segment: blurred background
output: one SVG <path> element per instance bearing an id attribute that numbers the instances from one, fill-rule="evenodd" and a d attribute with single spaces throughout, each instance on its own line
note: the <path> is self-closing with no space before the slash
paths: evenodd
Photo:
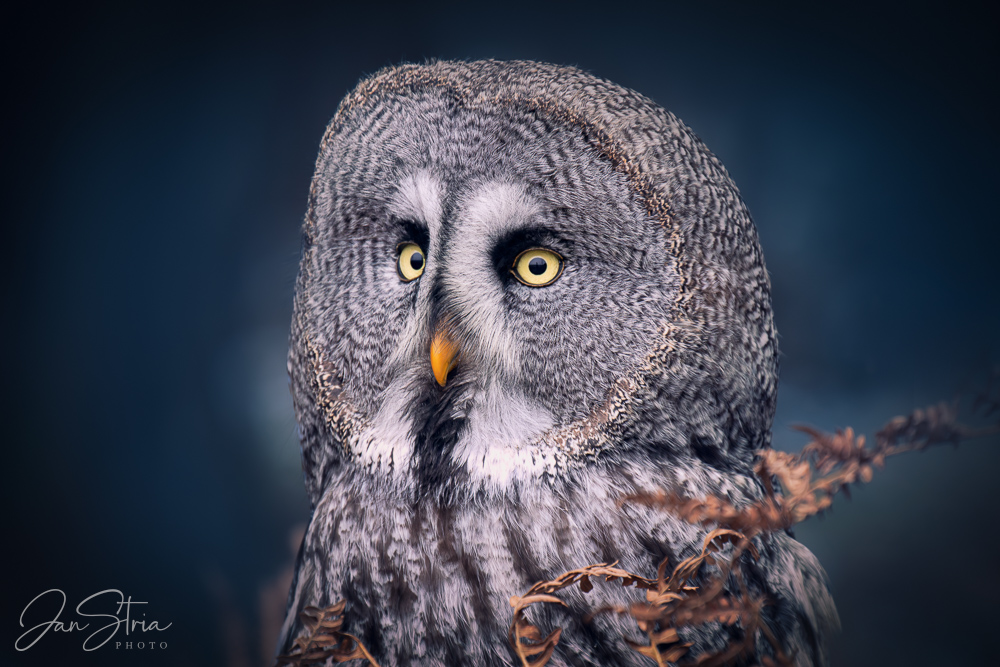
<path id="1" fill-rule="evenodd" d="M 889 417 L 978 388 L 1000 360 L 997 78 L 997 20 L 980 8 L 838 2 L 782 5 L 741 2 L 654 3 L 390 4 L 375 2 L 311 6 L 249 0 L 237 4 L 121 3 L 101 6 L 28 3 L 6 9 L 2 27 L 4 109 L 3 156 L 2 369 L 4 557 L 0 665 L 268 665 L 276 601 L 284 598 L 295 531 L 309 519 L 284 364 L 302 217 L 318 142 L 340 99 L 363 76 L 391 64 L 428 58 L 529 58 L 578 66 L 643 93 L 681 116 L 726 164 L 756 220 L 770 273 L 783 357 L 775 444 L 793 450 L 806 441 L 787 426 L 802 421 L 828 430 L 849 425 L 870 435 Z M 827 515 L 796 530 L 827 569 L 844 628 L 833 649 L 834 665 L 984 664 L 994 651 L 995 605 L 1000 596 L 996 486 L 1000 456 L 996 439 L 901 456 Z M 119 589 L 144 605 L 145 619 L 174 624 L 156 637 L 166 650 L 81 649 L 83 633 L 48 635 L 27 652 L 15 652 L 21 612 L 32 598 L 51 587 L 67 592 L 66 622 L 78 601 L 103 589 Z M 56 612 L 51 598 L 30 624 Z"/>

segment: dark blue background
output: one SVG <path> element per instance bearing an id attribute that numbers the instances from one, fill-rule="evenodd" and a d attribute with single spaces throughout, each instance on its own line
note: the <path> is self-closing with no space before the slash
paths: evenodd
<path id="1" fill-rule="evenodd" d="M 696 8 L 663 4 L 390 5 L 374 2 L 312 8 L 248 2 L 195 8 L 172 3 L 68 8 L 50 5 L 5 10 L 2 45 L 4 78 L 2 323 L 4 562 L 0 663 L 18 665 L 259 665 L 258 592 L 286 566 L 291 527 L 308 519 L 283 361 L 305 201 L 319 139 L 340 98 L 364 75 L 389 64 L 426 58 L 527 58 L 574 64 L 648 95 L 684 119 L 726 163 L 757 222 L 771 277 L 783 357 L 775 443 L 787 449 L 804 444 L 786 425 L 801 420 L 828 429 L 849 424 L 870 434 L 889 417 L 970 389 L 1000 358 L 1000 292 L 997 288 L 998 190 L 997 20 L 983 10 L 967 7 L 830 3 L 807 10 L 795 5 L 701 2 Z M 995 439 L 893 460 L 872 484 L 797 531 L 827 568 L 845 629 L 833 649 L 836 665 L 979 664 L 994 651 L 995 611 L 1000 594 L 995 483 L 1000 457 Z M 170 646 L 159 653 L 81 652 L 79 636 L 48 636 L 24 654 L 13 651 L 20 613 L 30 599 L 47 588 L 63 588 L 73 606 L 86 595 L 114 587 L 148 603 L 147 618 L 175 624 L 161 636 Z"/>

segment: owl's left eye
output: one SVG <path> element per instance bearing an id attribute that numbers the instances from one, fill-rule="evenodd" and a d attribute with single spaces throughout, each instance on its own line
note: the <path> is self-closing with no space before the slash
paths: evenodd
<path id="1" fill-rule="evenodd" d="M 553 251 L 542 248 L 531 248 L 520 253 L 515 259 L 511 272 L 523 284 L 534 287 L 541 287 L 549 285 L 556 281 L 561 275 L 563 267 L 563 258 Z"/>
<path id="2" fill-rule="evenodd" d="M 426 263 L 425 255 L 420 246 L 415 243 L 408 242 L 402 244 L 398 247 L 399 251 L 399 256 L 397 264 L 397 271 L 402 281 L 406 282 L 410 282 L 420 277 L 424 270 Z"/>

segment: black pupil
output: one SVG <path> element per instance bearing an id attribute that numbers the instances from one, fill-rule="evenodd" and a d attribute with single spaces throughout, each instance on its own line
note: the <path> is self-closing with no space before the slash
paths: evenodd
<path id="1" fill-rule="evenodd" d="M 540 257 L 535 257 L 529 260 L 528 267 L 529 271 L 534 275 L 538 276 L 543 274 L 547 269 L 547 261 Z"/>
<path id="2" fill-rule="evenodd" d="M 423 267 L 424 261 L 423 254 L 419 251 L 415 251 L 410 257 L 409 261 L 411 266 L 413 270 L 419 270 Z"/>

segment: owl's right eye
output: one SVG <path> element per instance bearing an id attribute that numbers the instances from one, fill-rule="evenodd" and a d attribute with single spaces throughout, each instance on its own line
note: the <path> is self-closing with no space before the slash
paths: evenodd
<path id="1" fill-rule="evenodd" d="M 397 271 L 400 277 L 403 282 L 410 282 L 420 277 L 424 271 L 426 260 L 423 252 L 420 246 L 415 243 L 409 242 L 398 245 L 399 255 L 397 266 Z"/>

